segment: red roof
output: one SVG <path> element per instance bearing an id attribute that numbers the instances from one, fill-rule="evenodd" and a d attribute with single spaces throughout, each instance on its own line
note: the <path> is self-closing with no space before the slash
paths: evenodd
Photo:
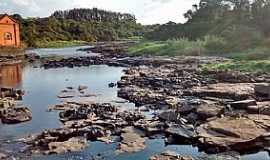
<path id="1" fill-rule="evenodd" d="M 0 14 L 0 20 L 1 20 L 5 17 L 7 16 L 9 19 L 16 23 L 18 22 L 12 17 L 7 14 Z"/>

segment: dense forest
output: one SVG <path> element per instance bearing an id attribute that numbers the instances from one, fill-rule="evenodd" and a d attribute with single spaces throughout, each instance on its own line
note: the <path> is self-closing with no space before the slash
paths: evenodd
<path id="1" fill-rule="evenodd" d="M 37 44 L 53 41 L 71 41 L 75 40 L 91 42 L 96 41 L 107 41 L 116 40 L 122 38 L 127 38 L 137 36 L 141 36 L 144 32 L 145 27 L 140 24 L 136 23 L 136 19 L 134 15 L 123 13 L 114 12 L 97 9 L 96 7 L 92 9 L 75 9 L 63 11 L 58 11 L 54 12 L 51 16 L 44 18 L 29 18 L 23 19 L 18 13 L 12 16 L 20 22 L 22 39 L 27 46 L 34 47 L 39 45 Z"/>
<path id="2" fill-rule="evenodd" d="M 206 39 L 204 37 L 215 36 L 219 43 L 213 45 L 219 49 L 222 49 L 227 52 L 240 51 L 249 48 L 261 46 L 270 46 L 270 0 L 252 0 L 254 1 L 246 0 L 201 0 L 199 4 L 193 5 L 192 9 L 188 10 L 184 15 L 187 20 L 187 22 L 183 24 L 171 22 L 163 25 L 158 25 L 153 31 L 146 34 L 145 37 L 150 40 L 168 40 L 186 38 L 191 40 Z"/>

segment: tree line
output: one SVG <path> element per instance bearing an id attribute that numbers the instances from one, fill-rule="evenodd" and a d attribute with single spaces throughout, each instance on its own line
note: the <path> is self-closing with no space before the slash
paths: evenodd
<path id="1" fill-rule="evenodd" d="M 136 19 L 135 16 L 127 13 L 121 13 L 102 10 L 96 8 L 90 9 L 85 9 L 75 9 L 63 11 L 58 11 L 54 12 L 51 16 L 43 18 L 23 18 L 17 14 L 12 16 L 20 23 L 21 29 L 21 36 L 23 41 L 27 46 L 32 47 L 37 46 L 37 43 L 45 43 L 51 41 L 68 41 L 77 40 L 90 42 L 97 41 L 108 41 L 117 40 L 121 38 L 127 38 L 135 36 L 142 36 L 145 31 L 145 27 L 143 25 L 136 23 Z"/>
<path id="2" fill-rule="evenodd" d="M 170 22 L 166 24 L 162 25 L 157 25 L 153 31 L 146 33 L 145 38 L 152 40 L 163 40 L 185 38 L 192 40 L 202 39 L 206 36 L 212 35 L 217 36 L 221 38 L 227 43 L 226 47 L 228 51 L 237 51 L 251 47 L 262 45 L 269 46 L 270 42 L 269 35 L 270 37 L 270 1 L 268 0 L 201 0 L 199 4 L 194 4 L 191 9 L 187 11 L 184 15 L 187 20 L 186 24 Z"/>

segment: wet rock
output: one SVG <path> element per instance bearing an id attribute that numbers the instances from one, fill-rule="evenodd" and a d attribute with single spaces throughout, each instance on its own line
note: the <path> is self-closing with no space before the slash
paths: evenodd
<path id="1" fill-rule="evenodd" d="M 125 111 L 117 113 L 116 117 L 119 117 L 127 122 L 135 122 L 145 118 L 146 117 L 139 112 L 134 112 Z"/>
<path id="2" fill-rule="evenodd" d="M 7 113 L 9 109 L 11 109 L 15 107 L 16 103 L 12 98 L 5 98 L 1 99 L 0 97 L 0 119 L 2 115 Z"/>
<path id="3" fill-rule="evenodd" d="M 74 98 L 76 96 L 76 92 L 74 91 L 63 91 L 56 97 L 63 99 L 70 98 Z"/>
<path id="4" fill-rule="evenodd" d="M 88 86 L 81 85 L 78 87 L 78 91 L 82 91 L 88 89 Z"/>
<path id="5" fill-rule="evenodd" d="M 248 118 L 242 117 L 238 118 L 230 117 L 225 117 L 214 120 L 206 123 L 197 128 L 197 131 L 200 142 L 205 146 L 209 148 L 213 147 L 217 147 L 216 153 L 217 152 L 229 150 L 239 150 L 241 151 L 251 149 L 255 147 L 260 147 L 261 143 L 255 143 L 260 141 L 261 137 L 268 132 L 269 125 L 266 123 L 269 123 L 269 116 L 248 115 Z"/>
<path id="6" fill-rule="evenodd" d="M 9 157 L 5 154 L 3 153 L 0 153 L 0 160 L 5 160 Z"/>
<path id="7" fill-rule="evenodd" d="M 199 119 L 202 120 L 207 120 L 208 118 L 217 117 L 224 113 L 224 106 L 216 105 L 217 104 L 208 105 L 202 104 L 204 105 L 200 105 L 197 109 L 197 114 Z"/>
<path id="8" fill-rule="evenodd" d="M 255 87 L 255 94 L 259 97 L 266 99 L 270 99 L 270 84 L 266 83 L 264 84 L 256 84 Z"/>
<path id="9" fill-rule="evenodd" d="M 132 153 L 137 152 L 142 150 L 146 147 L 145 144 L 145 139 L 141 137 L 139 133 L 132 127 L 128 127 L 123 129 L 123 133 L 121 135 L 121 142 L 118 147 L 117 153 Z"/>
<path id="10" fill-rule="evenodd" d="M 97 140 L 105 143 L 109 144 L 114 142 L 111 137 L 106 136 L 108 137 L 103 137 L 97 138 Z"/>
<path id="11" fill-rule="evenodd" d="M 165 123 L 154 119 L 142 119 L 134 123 L 134 126 L 141 129 L 142 130 L 148 135 L 154 135 L 152 134 L 162 133 L 165 129 Z"/>
<path id="12" fill-rule="evenodd" d="M 86 139 L 84 138 L 74 137 L 76 138 L 70 138 L 69 140 L 62 142 L 52 142 L 48 144 L 48 151 L 45 151 L 44 154 L 61 154 L 71 152 L 75 152 L 80 151 L 86 148 L 88 144 Z"/>
<path id="13" fill-rule="evenodd" d="M 37 154 L 43 153 L 47 154 L 52 153 L 59 153 L 69 151 L 71 151 L 85 147 L 86 143 L 86 139 L 91 140 L 95 140 L 100 137 L 106 137 L 106 131 L 104 127 L 92 125 L 90 126 L 75 128 L 62 128 L 46 130 L 41 133 L 36 135 L 32 135 L 31 137 L 25 139 L 24 142 L 29 145 L 28 151 L 32 152 L 33 153 L 39 153 Z M 84 137 L 82 138 L 76 138 L 78 137 Z M 53 150 L 56 149 L 58 150 Z"/>
<path id="14" fill-rule="evenodd" d="M 80 103 L 78 102 L 77 104 L 73 103 L 74 104 L 67 103 L 60 105 L 56 105 L 53 107 L 50 108 L 64 108 L 64 111 L 63 111 L 59 113 L 60 119 L 63 123 L 64 122 L 72 120 L 86 119 L 89 118 L 89 115 L 94 114 L 97 116 L 102 118 L 103 117 L 107 115 L 105 114 L 110 114 L 118 111 L 118 108 L 108 103 L 99 104 L 97 103 Z"/>
<path id="15" fill-rule="evenodd" d="M 220 153 L 214 155 L 204 154 L 200 156 L 199 155 L 199 159 L 204 160 L 210 159 L 221 160 L 241 160 L 241 156 L 240 153 L 232 151 L 228 152 Z"/>
<path id="16" fill-rule="evenodd" d="M 117 86 L 117 83 L 109 83 L 108 86 L 109 88 L 113 88 Z"/>
<path id="17" fill-rule="evenodd" d="M 32 119 L 32 115 L 30 110 L 26 107 L 19 107 L 21 108 L 16 108 L 10 109 L 4 114 L 1 116 L 2 123 L 11 124 L 21 123 L 23 122 L 30 121 Z"/>
<path id="18" fill-rule="evenodd" d="M 270 115 L 270 101 L 267 101 L 263 102 L 257 102 L 257 105 L 252 105 L 247 107 L 247 112 L 253 114 L 257 114 Z"/>
<path id="19" fill-rule="evenodd" d="M 163 121 L 176 122 L 180 121 L 181 118 L 179 113 L 174 110 L 169 110 L 165 111 L 158 115 L 159 118 Z"/>
<path id="20" fill-rule="evenodd" d="M 240 110 L 238 109 L 247 110 L 249 106 L 256 106 L 257 104 L 255 100 L 244 100 L 242 101 L 237 101 L 230 104 L 230 105 L 233 109 Z"/>
<path id="21" fill-rule="evenodd" d="M 170 151 L 166 151 L 158 155 L 155 155 L 149 158 L 151 159 L 148 160 L 193 160 L 193 158 L 188 156 L 181 156 L 178 154 L 174 152 Z"/>
<path id="22" fill-rule="evenodd" d="M 0 87 L 0 98 L 6 98 L 4 97 L 14 98 L 16 100 L 22 100 L 22 96 L 24 95 L 24 91 L 22 90 L 15 89 L 11 88 L 5 88 L 1 87 L 3 88 Z"/>
<path id="23" fill-rule="evenodd" d="M 179 138 L 185 139 L 189 139 L 190 140 L 197 136 L 196 135 L 194 128 L 192 125 L 185 125 L 175 124 L 171 124 L 165 131 L 165 133 L 172 135 Z"/>

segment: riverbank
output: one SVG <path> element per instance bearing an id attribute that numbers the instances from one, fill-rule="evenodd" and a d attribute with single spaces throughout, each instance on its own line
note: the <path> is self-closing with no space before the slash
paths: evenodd
<path id="1" fill-rule="evenodd" d="M 61 48 L 68 47 L 81 46 L 89 44 L 88 42 L 82 41 L 40 41 L 42 42 L 37 42 L 35 48 Z"/>
<path id="2" fill-rule="evenodd" d="M 141 56 L 139 55 L 162 56 L 218 56 L 233 59 L 228 63 L 220 64 L 217 66 L 205 66 L 205 69 L 212 68 L 210 69 L 227 70 L 233 70 L 253 72 L 270 72 L 269 64 L 270 62 L 270 49 L 266 47 L 260 46 L 256 48 L 251 49 L 247 49 L 243 51 L 231 52 L 227 48 L 226 50 L 227 45 L 220 39 L 213 37 L 208 37 L 203 40 L 191 41 L 185 39 L 162 41 L 155 41 L 149 42 L 151 41 L 142 42 L 129 48 L 128 50 L 128 54 L 134 56 L 134 55 Z"/>

